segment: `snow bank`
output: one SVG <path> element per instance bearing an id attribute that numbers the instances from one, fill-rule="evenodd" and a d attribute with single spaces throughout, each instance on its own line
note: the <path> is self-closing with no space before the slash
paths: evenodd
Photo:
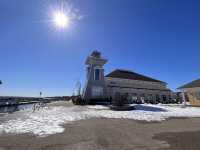
<path id="1" fill-rule="evenodd" d="M 13 133 L 32 133 L 40 136 L 58 133 L 60 133 L 64 131 L 64 129 L 61 125 L 65 123 L 66 123 L 82 119 L 86 119 L 84 115 L 83 117 L 82 114 L 77 111 L 76 112 L 76 107 L 69 108 L 65 108 L 65 107 L 60 106 L 58 107 L 48 107 L 35 112 L 26 112 L 26 117 L 23 117 L 23 119 L 20 115 L 19 118 L 7 121 L 6 123 L 0 124 L 0 132 Z"/>
<path id="2" fill-rule="evenodd" d="M 109 107 L 100 105 L 90 105 L 92 106 L 87 106 L 87 108 L 94 109 L 102 110 L 109 109 Z"/>
<path id="3" fill-rule="evenodd" d="M 59 106 L 50 106 L 40 110 L 33 113 L 30 111 L 25 110 L 20 112 L 16 119 L 12 119 L 7 121 L 0 124 L 0 133 L 6 132 L 7 133 L 32 133 L 39 136 L 46 136 L 52 134 L 58 133 L 62 133 L 64 130 L 63 124 L 68 123 L 79 120 L 93 118 L 119 118 L 139 120 L 152 121 L 161 121 L 167 118 L 172 117 L 200 117 L 200 108 L 189 107 L 183 108 L 179 106 L 175 106 L 153 105 L 149 105 L 146 104 L 142 105 L 136 105 L 136 110 L 130 111 L 113 111 L 108 109 L 108 107 L 95 105 L 93 106 L 73 106 L 69 107 Z M 16 115 L 17 111 L 15 114 L 8 114 L 11 115 Z"/>

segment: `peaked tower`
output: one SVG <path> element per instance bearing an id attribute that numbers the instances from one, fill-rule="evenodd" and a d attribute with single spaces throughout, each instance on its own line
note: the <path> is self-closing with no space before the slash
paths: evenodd
<path id="1" fill-rule="evenodd" d="M 107 94 L 105 82 L 104 77 L 104 71 L 103 67 L 107 60 L 101 57 L 101 53 L 95 50 L 96 51 L 93 51 L 91 55 L 87 57 L 85 64 L 87 65 L 86 86 L 85 84 L 85 87 L 83 97 L 83 98 L 89 102 L 92 102 L 92 100 L 101 99 L 107 98 Z"/>

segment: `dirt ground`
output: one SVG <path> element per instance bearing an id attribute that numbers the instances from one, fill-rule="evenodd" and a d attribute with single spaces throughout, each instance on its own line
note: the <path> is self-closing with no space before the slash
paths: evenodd
<path id="1" fill-rule="evenodd" d="M 168 150 L 199 150 L 200 144 L 199 140 L 200 138 L 200 118 L 193 118 L 187 119 L 184 118 L 180 119 L 171 119 L 166 121 L 160 122 L 143 122 L 138 121 L 122 119 L 92 119 L 74 122 L 70 124 L 66 124 L 64 133 L 52 135 L 45 137 L 37 137 L 33 135 L 23 134 L 19 134 L 15 135 L 11 134 L 6 134 L 0 135 L 0 150 L 153 150 L 157 149 Z"/>

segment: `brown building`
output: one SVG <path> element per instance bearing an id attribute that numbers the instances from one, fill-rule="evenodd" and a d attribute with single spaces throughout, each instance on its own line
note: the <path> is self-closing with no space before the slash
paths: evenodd
<path id="1" fill-rule="evenodd" d="M 196 106 L 200 106 L 200 79 L 196 79 L 198 80 L 195 80 L 178 88 L 179 89 L 184 92 L 185 97 L 186 101 L 189 101 L 191 105 Z"/>

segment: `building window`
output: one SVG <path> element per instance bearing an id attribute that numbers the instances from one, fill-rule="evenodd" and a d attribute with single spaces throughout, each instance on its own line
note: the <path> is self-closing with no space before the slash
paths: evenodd
<path id="1" fill-rule="evenodd" d="M 139 96 L 145 98 L 145 94 L 143 93 Z"/>
<path id="2" fill-rule="evenodd" d="M 197 92 L 196 95 L 197 99 L 200 100 L 200 92 Z"/>
<path id="3" fill-rule="evenodd" d="M 94 76 L 94 80 L 100 80 L 100 69 L 95 69 Z"/>
<path id="4" fill-rule="evenodd" d="M 92 89 L 92 96 L 98 97 L 103 96 L 103 88 L 98 86 L 93 86 Z"/>
<path id="5" fill-rule="evenodd" d="M 166 95 L 162 95 L 162 98 L 165 103 L 167 99 Z"/>
<path id="6" fill-rule="evenodd" d="M 137 100 L 137 93 L 132 93 L 132 100 Z"/>
<path id="7" fill-rule="evenodd" d="M 173 99 L 172 98 L 170 94 L 168 97 L 169 97 L 169 100 Z"/>
<path id="8" fill-rule="evenodd" d="M 136 96 L 137 96 L 137 93 L 134 93 L 131 95 Z"/>
<path id="9" fill-rule="evenodd" d="M 153 95 L 152 94 L 148 94 L 148 99 L 151 100 L 153 99 Z"/>
<path id="10" fill-rule="evenodd" d="M 156 94 L 156 101 L 159 102 L 160 102 L 160 98 L 159 94 Z"/>
<path id="11" fill-rule="evenodd" d="M 143 104 L 145 101 L 145 94 L 144 93 L 140 95 L 140 98 Z"/>

